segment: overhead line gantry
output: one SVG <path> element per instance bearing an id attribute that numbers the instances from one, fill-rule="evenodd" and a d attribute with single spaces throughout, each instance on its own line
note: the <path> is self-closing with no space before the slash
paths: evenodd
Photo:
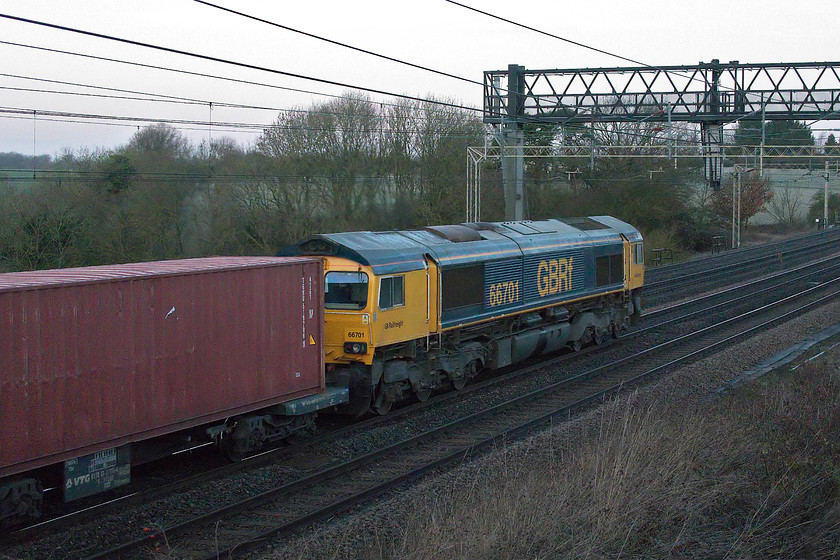
<path id="1" fill-rule="evenodd" d="M 506 219 L 522 219 L 524 204 L 524 140 L 523 125 L 527 123 L 586 124 L 625 122 L 687 122 L 700 124 L 706 179 L 713 188 L 719 188 L 722 174 L 724 125 L 741 120 L 840 120 L 840 62 L 742 64 L 737 61 L 722 63 L 715 59 L 708 63 L 685 66 L 650 66 L 540 70 L 527 70 L 521 65 L 510 65 L 507 70 L 484 71 L 484 123 L 500 126 L 502 148 L 505 153 L 502 163 L 506 203 Z"/>

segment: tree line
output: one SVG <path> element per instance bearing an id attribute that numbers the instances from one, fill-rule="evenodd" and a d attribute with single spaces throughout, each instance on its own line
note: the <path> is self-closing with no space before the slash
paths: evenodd
<path id="1" fill-rule="evenodd" d="M 34 172 L 32 159 L 18 154 L 0 154 L 0 205 L 0 266 L 4 271 L 80 266 L 220 254 L 273 254 L 288 244 L 313 233 L 360 229 L 410 228 L 426 224 L 463 221 L 466 178 L 466 147 L 482 143 L 484 126 L 477 117 L 445 105 L 408 101 L 385 106 L 360 96 L 348 96 L 302 109 L 282 112 L 251 147 L 242 147 L 226 137 L 192 146 L 179 131 L 162 123 L 138 130 L 124 147 L 92 152 L 67 151 L 54 159 L 40 155 Z"/>
<path id="2" fill-rule="evenodd" d="M 486 132 L 479 116 L 445 105 L 406 100 L 384 106 L 360 95 L 350 95 L 308 107 L 281 112 L 252 145 L 244 147 L 225 137 L 193 145 L 176 129 L 161 123 L 138 130 L 125 145 L 109 150 L 67 151 L 55 157 L 0 154 L 0 271 L 69 267 L 211 255 L 274 254 L 284 246 L 318 232 L 401 229 L 464 221 L 467 187 L 467 147 L 483 145 Z M 703 183 L 700 162 L 687 162 L 678 169 L 651 158 L 600 158 L 593 167 L 579 160 L 546 157 L 526 160 L 526 205 L 529 218 L 609 214 L 634 224 L 648 235 L 661 235 L 686 248 L 698 249 L 729 220 L 725 194 L 707 193 L 697 187 Z M 532 125 L 526 128 L 526 141 L 533 144 L 572 143 L 610 145 L 642 144 L 657 141 L 651 123 L 638 123 L 593 130 Z M 482 219 L 495 222 L 505 218 L 499 161 L 489 160 L 482 171 Z M 766 187 L 745 182 L 744 190 L 757 209 L 742 212 L 746 219 L 767 202 Z"/>

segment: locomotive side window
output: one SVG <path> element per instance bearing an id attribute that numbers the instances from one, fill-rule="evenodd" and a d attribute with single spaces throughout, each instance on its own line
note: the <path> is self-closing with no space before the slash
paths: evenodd
<path id="1" fill-rule="evenodd" d="M 641 242 L 633 244 L 633 249 L 634 259 L 633 264 L 637 265 L 641 265 L 644 261 L 643 244 Z"/>
<path id="2" fill-rule="evenodd" d="M 387 309 L 403 305 L 405 304 L 404 291 L 404 276 L 393 276 L 391 277 L 384 277 L 380 279 L 379 309 Z"/>
<path id="3" fill-rule="evenodd" d="M 596 285 L 600 287 L 621 282 L 624 278 L 623 261 L 623 255 L 617 253 L 616 255 L 596 257 Z"/>
<path id="4" fill-rule="evenodd" d="M 475 305 L 482 305 L 484 301 L 484 266 L 471 266 L 452 269 L 444 269 L 442 273 L 442 309 L 446 310 Z"/>
<path id="5" fill-rule="evenodd" d="M 325 309 L 362 309 L 367 305 L 368 282 L 368 275 L 362 272 L 328 272 L 325 276 Z"/>

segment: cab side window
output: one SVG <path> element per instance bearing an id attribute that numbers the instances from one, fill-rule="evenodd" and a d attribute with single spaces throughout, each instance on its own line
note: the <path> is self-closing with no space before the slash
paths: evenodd
<path id="1" fill-rule="evenodd" d="M 634 256 L 633 261 L 635 265 L 641 265 L 644 261 L 643 245 L 640 241 L 639 243 L 634 244 L 633 249 Z"/>
<path id="2" fill-rule="evenodd" d="M 404 305 L 405 304 L 404 291 L 404 276 L 392 276 L 380 278 L 379 309 L 387 309 Z"/>

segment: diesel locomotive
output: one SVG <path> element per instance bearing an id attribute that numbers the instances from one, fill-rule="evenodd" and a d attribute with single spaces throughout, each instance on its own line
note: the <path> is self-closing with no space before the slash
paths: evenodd
<path id="1" fill-rule="evenodd" d="M 483 368 L 497 369 L 542 353 L 569 347 L 576 351 L 586 344 L 600 344 L 619 335 L 640 315 L 644 270 L 642 236 L 634 227 L 610 216 L 432 226 L 410 231 L 354 232 L 314 235 L 284 250 L 281 254 L 322 257 L 325 275 L 325 359 L 328 384 L 350 387 L 350 402 L 340 407 L 343 412 L 359 415 L 370 409 L 385 415 L 396 402 L 413 395 L 422 402 L 435 390 L 448 384 L 459 390 Z"/>

